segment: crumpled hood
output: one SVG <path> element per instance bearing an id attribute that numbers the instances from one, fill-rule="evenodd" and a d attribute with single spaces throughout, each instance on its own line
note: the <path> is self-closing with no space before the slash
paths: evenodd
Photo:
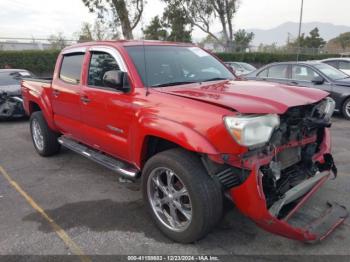
<path id="1" fill-rule="evenodd" d="M 265 114 L 269 113 L 282 114 L 286 112 L 288 108 L 298 106 L 315 103 L 328 96 L 327 92 L 311 88 L 297 87 L 265 82 L 251 81 L 219 81 L 208 83 L 198 83 L 173 87 L 167 87 L 160 89 L 161 92 L 174 95 L 193 99 L 233 109 L 241 113 L 254 113 Z"/>
<path id="2" fill-rule="evenodd" d="M 21 96 L 21 89 L 20 85 L 8 85 L 6 86 L 0 86 L 0 93 L 4 92 L 7 93 L 8 96 Z"/>

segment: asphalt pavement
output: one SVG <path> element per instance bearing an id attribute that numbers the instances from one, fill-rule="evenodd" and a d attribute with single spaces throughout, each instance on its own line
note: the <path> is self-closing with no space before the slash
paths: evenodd
<path id="1" fill-rule="evenodd" d="M 144 255 L 170 254 L 175 255 L 275 255 L 285 254 L 296 255 L 350 255 L 350 224 L 349 219 L 324 241 L 318 244 L 305 244 L 268 233 L 258 227 L 232 207 L 226 213 L 219 225 L 205 238 L 193 244 L 184 245 L 176 243 L 168 239 L 154 226 L 143 205 L 138 184 L 120 184 L 118 177 L 112 172 L 66 149 L 62 149 L 59 155 L 48 158 L 42 158 L 35 152 L 29 133 L 28 120 L 0 122 L 0 165 L 8 176 L 0 175 L 0 255 L 64 255 L 76 253 L 80 251 L 86 256 L 103 254 Z M 329 200 L 334 200 L 344 205 L 350 210 L 350 122 L 335 116 L 332 131 L 334 157 L 340 174 L 337 179 L 328 181 L 312 200 L 311 206 L 325 203 Z"/>

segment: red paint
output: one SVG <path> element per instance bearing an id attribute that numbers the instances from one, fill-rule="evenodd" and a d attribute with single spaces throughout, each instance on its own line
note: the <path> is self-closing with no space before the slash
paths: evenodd
<path id="1" fill-rule="evenodd" d="M 58 57 L 52 85 L 27 80 L 21 83 L 26 113 L 31 114 L 37 104 L 40 107 L 51 129 L 64 134 L 116 157 L 123 159 L 141 169 L 144 163 L 143 157 L 147 147 L 148 138 L 152 136 L 165 139 L 191 151 L 206 154 L 213 160 L 220 163 L 222 154 L 227 154 L 231 165 L 248 167 L 252 170 L 251 175 L 242 185 L 231 190 L 231 197 L 242 212 L 268 231 L 298 240 L 313 240 L 314 236 L 309 234 L 301 229 L 293 228 L 284 221 L 271 216 L 267 209 L 258 170 L 261 165 L 271 161 L 272 155 L 263 159 L 252 158 L 241 164 L 240 155 L 248 149 L 238 145 L 226 130 L 222 117 L 239 113 L 255 113 L 260 114 L 269 113 L 282 114 L 290 107 L 314 103 L 326 97 L 327 93 L 319 90 L 299 87 L 292 87 L 275 84 L 247 81 L 221 81 L 192 84 L 185 86 L 151 89 L 147 92 L 135 67 L 126 51 L 124 46 L 137 45 L 177 45 L 172 43 L 126 41 L 79 44 L 73 47 L 85 47 L 89 50 L 94 45 L 112 47 L 119 51 L 126 65 L 131 86 L 131 92 L 127 94 L 99 89 L 94 89 L 86 87 L 90 53 L 86 53 L 80 84 L 73 86 L 62 81 L 58 77 L 63 55 Z M 315 160 L 322 161 L 323 154 L 330 151 L 330 140 L 328 130 L 320 151 Z M 288 147 L 310 143 L 315 137 L 297 141 L 276 149 L 280 151 Z M 108 125 L 121 129 L 122 133 L 117 134 L 109 129 Z M 92 100 L 88 105 L 81 102 L 81 97 L 87 97 Z M 60 92 L 56 98 L 54 92 Z"/>

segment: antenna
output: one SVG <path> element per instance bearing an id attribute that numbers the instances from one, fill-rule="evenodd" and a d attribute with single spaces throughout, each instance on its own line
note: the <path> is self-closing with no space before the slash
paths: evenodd
<path id="1" fill-rule="evenodd" d="M 148 77 L 147 64 L 147 63 L 146 51 L 144 41 L 143 39 L 142 44 L 143 48 L 144 60 L 145 76 L 146 86 L 146 96 L 148 96 L 150 94 L 149 89 Z"/>

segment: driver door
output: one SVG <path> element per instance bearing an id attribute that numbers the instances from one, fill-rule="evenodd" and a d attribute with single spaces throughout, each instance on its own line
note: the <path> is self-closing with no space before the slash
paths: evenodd
<path id="1" fill-rule="evenodd" d="M 126 72 L 126 69 L 122 59 L 116 50 L 107 48 L 96 48 L 90 51 L 89 55 L 88 76 L 82 88 L 81 105 L 81 113 L 85 131 L 85 143 L 98 150 L 100 150 L 118 158 L 126 160 L 130 158 L 129 145 L 129 134 L 131 123 L 133 119 L 133 112 L 130 107 L 132 103 L 132 96 L 112 88 L 105 86 L 103 79 L 105 73 L 109 71 L 118 70 Z"/>
<path id="2" fill-rule="evenodd" d="M 332 85 L 326 80 L 321 84 L 316 84 L 312 82 L 315 77 L 320 77 L 320 74 L 310 67 L 309 66 L 301 65 L 293 65 L 292 68 L 291 76 L 291 80 L 290 84 L 305 87 L 310 87 L 326 91 L 331 93 L 332 91 Z"/>

